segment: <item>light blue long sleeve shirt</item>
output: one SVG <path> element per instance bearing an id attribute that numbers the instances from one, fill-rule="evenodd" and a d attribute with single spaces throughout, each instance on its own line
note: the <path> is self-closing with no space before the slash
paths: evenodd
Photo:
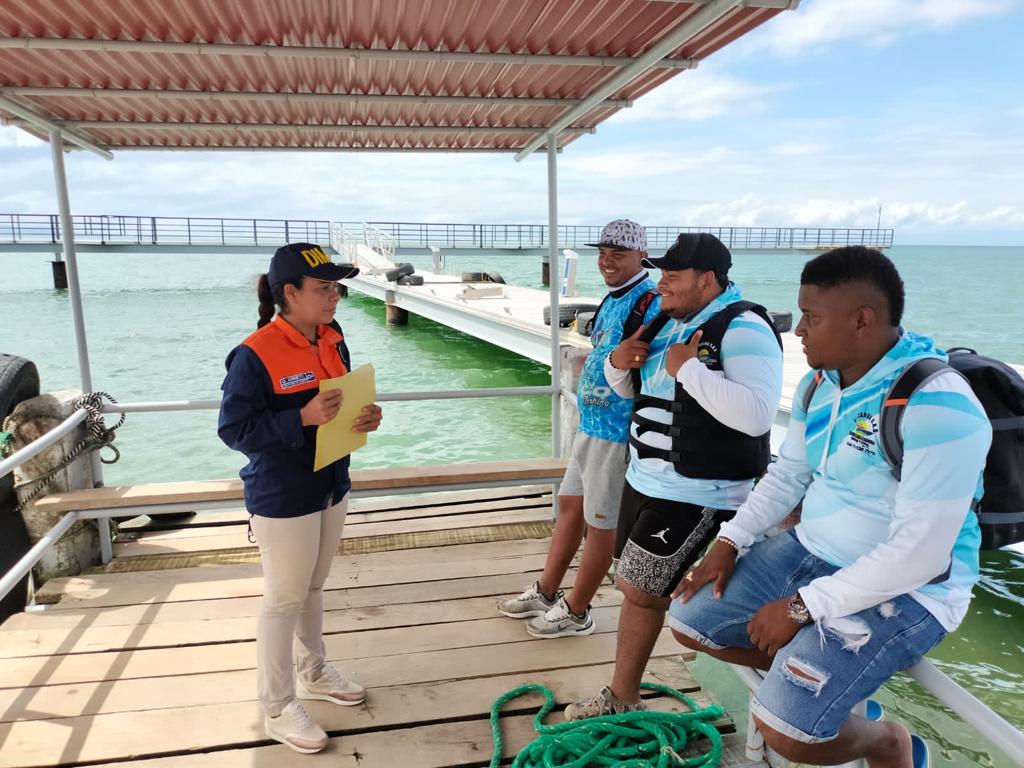
<path id="1" fill-rule="evenodd" d="M 721 527 L 721 534 L 745 548 L 779 522 L 803 499 L 802 516 L 795 532 L 803 545 L 813 554 L 841 569 L 831 576 L 819 578 L 799 591 L 815 620 L 845 617 L 907 593 L 918 601 L 950 632 L 963 621 L 979 571 L 980 528 L 970 505 L 981 493 L 981 477 L 991 439 L 991 428 L 985 412 L 964 378 L 952 371 L 942 373 L 919 389 L 909 400 L 901 424 L 905 450 L 900 481 L 895 478 L 880 451 L 879 421 L 882 405 L 894 380 L 912 362 L 927 357 L 946 358 L 928 337 L 906 333 L 866 375 L 849 387 L 840 388 L 837 372 L 827 370 L 805 413 L 801 403 L 814 374 L 808 374 L 797 387 L 790 427 L 777 459 L 733 518 Z M 949 568 L 948 579 L 929 584 Z"/>

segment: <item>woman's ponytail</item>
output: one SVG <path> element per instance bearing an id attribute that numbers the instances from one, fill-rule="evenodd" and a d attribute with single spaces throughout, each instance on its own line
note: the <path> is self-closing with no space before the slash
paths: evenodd
<path id="1" fill-rule="evenodd" d="M 257 291 L 259 302 L 259 314 L 258 329 L 272 321 L 275 313 L 275 303 L 273 293 L 266 274 L 261 274 L 258 281 Z"/>

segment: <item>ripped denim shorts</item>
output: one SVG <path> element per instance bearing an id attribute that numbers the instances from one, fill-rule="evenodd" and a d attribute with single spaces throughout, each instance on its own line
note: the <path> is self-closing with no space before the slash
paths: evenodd
<path id="1" fill-rule="evenodd" d="M 807 744 L 834 739 L 853 708 L 873 693 L 894 674 L 913 665 L 947 634 L 938 620 L 908 594 L 835 622 L 808 625 L 799 630 L 791 642 L 780 650 L 751 703 L 752 713 L 773 730 Z M 671 605 L 669 623 L 673 629 L 711 648 L 753 647 L 747 632 L 747 624 L 762 605 L 791 595 L 817 578 L 834 574 L 838 569 L 807 551 L 791 530 L 756 544 L 741 558 L 721 600 L 713 599 L 709 583 L 685 604 L 676 599 Z"/>

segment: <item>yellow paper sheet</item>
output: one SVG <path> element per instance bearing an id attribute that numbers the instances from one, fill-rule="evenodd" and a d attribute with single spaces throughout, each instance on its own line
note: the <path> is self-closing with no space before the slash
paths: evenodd
<path id="1" fill-rule="evenodd" d="M 343 400 L 338 415 L 329 422 L 319 426 L 317 432 L 314 470 L 319 470 L 340 459 L 366 444 L 368 434 L 352 432 L 352 427 L 355 421 L 362 413 L 362 408 L 375 402 L 376 397 L 375 380 L 375 371 L 372 364 L 366 364 L 341 377 L 320 381 L 320 391 L 339 389 L 343 391 Z"/>

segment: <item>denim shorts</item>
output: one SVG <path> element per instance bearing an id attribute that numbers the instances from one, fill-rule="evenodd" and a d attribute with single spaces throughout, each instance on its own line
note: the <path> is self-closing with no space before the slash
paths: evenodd
<path id="1" fill-rule="evenodd" d="M 751 712 L 770 728 L 805 744 L 833 740 L 854 707 L 873 693 L 894 674 L 913 665 L 947 634 L 937 619 L 909 595 L 904 595 L 841 619 L 828 619 L 802 627 L 788 644 L 778 651 L 771 667 L 751 701 Z M 711 597 L 711 584 L 706 585 L 685 604 L 676 599 L 671 605 L 669 623 L 673 629 L 715 650 L 725 647 L 753 648 L 746 625 L 762 605 L 792 595 L 813 580 L 834 573 L 839 569 L 809 553 L 792 530 L 756 544 L 739 561 L 721 599 Z"/>

